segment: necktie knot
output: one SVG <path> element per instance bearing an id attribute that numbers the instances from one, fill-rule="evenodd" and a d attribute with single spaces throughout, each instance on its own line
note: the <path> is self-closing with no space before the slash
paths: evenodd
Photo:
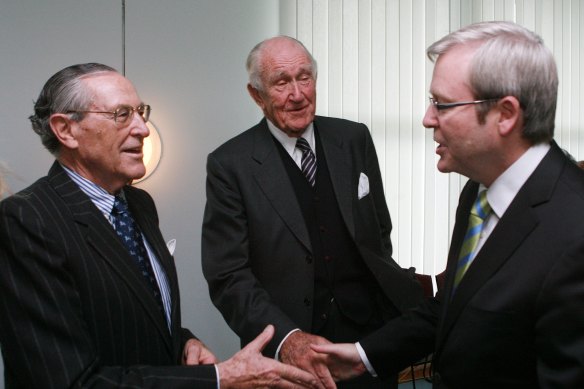
<path id="1" fill-rule="evenodd" d="M 484 221 L 491 211 L 491 208 L 488 202 L 487 197 L 487 191 L 483 190 L 479 195 L 472 208 L 471 213 L 479 218 Z"/>
<path id="2" fill-rule="evenodd" d="M 303 154 L 307 152 L 313 151 L 312 150 L 306 139 L 302 137 L 300 137 L 297 139 L 296 146 L 297 148 L 302 151 Z"/>
<path id="3" fill-rule="evenodd" d="M 115 197 L 114 202 L 111 213 L 114 215 L 118 215 L 123 214 L 128 212 L 128 206 L 124 199 L 119 195 L 118 195 L 116 196 Z"/>

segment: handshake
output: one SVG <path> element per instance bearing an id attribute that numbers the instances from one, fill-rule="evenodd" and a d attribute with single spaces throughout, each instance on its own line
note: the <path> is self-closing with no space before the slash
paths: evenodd
<path id="1" fill-rule="evenodd" d="M 261 352 L 274 335 L 274 327 L 269 325 L 259 336 L 231 358 L 216 365 L 219 375 L 221 389 L 238 388 L 298 388 L 331 389 L 337 388 L 335 382 L 359 376 L 364 373 L 366 369 L 354 344 L 333 344 L 321 337 L 300 331 L 294 332 L 288 337 L 282 346 L 280 353 L 280 359 L 283 363 L 262 356 Z M 216 361 L 213 355 L 203 346 L 196 351 L 197 358 L 189 357 L 185 351 L 185 364 L 212 363 Z"/>

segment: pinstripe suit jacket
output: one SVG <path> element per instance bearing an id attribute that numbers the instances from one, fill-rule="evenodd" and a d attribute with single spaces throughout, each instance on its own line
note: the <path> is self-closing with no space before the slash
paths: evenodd
<path id="1" fill-rule="evenodd" d="M 180 305 L 176 269 L 159 230 L 157 214 L 153 200 L 145 191 L 126 186 L 125 191 L 130 209 L 166 271 L 172 295 L 172 327 L 170 332 L 144 280 L 109 223 L 91 201 L 56 162 L 48 174 L 26 189 L 0 203 L 0 328 L 0 339 L 5 365 L 6 388 L 73 388 L 90 387 L 101 388 L 126 387 L 155 388 L 217 388 L 214 366 L 192 367 L 178 366 L 184 342 L 194 335 L 180 327 Z"/>

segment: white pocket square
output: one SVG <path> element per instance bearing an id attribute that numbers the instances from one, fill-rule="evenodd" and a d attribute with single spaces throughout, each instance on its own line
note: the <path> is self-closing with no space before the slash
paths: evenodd
<path id="1" fill-rule="evenodd" d="M 176 239 L 172 239 L 167 242 L 167 247 L 171 255 L 174 255 L 174 253 L 176 246 Z"/>
<path id="2" fill-rule="evenodd" d="M 360 173 L 358 188 L 358 198 L 359 200 L 368 195 L 369 193 L 369 182 L 368 177 L 364 173 Z"/>

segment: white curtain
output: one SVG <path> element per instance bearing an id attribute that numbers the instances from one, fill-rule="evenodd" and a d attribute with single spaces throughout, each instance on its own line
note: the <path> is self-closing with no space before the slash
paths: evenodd
<path id="1" fill-rule="evenodd" d="M 314 55 L 318 63 L 317 114 L 341 117 L 366 123 L 370 128 L 376 147 L 383 176 L 386 196 L 394 227 L 392 235 L 395 259 L 404 267 L 415 266 L 420 273 L 437 274 L 444 270 L 459 192 L 467 179 L 456 174 L 444 174 L 437 171 L 435 149 L 431 130 L 424 129 L 421 123 L 427 104 L 428 91 L 433 65 L 425 56 L 425 49 L 433 42 L 448 33 L 473 22 L 491 20 L 505 20 L 514 21 L 540 34 L 557 59 L 560 79 L 559 101 L 556 122 L 556 141 L 577 159 L 584 159 L 584 110 L 580 110 L 583 79 L 580 75 L 584 52 L 584 27 L 580 27 L 584 14 L 584 2 L 575 0 L 280 0 L 280 33 L 300 39 Z"/>

